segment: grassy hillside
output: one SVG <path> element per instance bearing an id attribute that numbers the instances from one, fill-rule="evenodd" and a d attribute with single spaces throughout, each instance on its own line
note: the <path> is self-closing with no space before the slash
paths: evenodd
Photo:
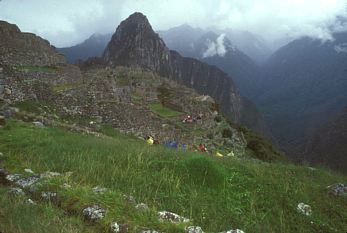
<path id="1" fill-rule="evenodd" d="M 158 222 L 155 211 L 162 210 L 171 211 L 191 219 L 193 224 L 201 226 L 205 232 L 215 232 L 239 228 L 247 233 L 260 232 L 347 232 L 347 199 L 329 195 L 326 190 L 326 186 L 339 182 L 346 183 L 347 178 L 319 169 L 315 170 L 288 164 L 267 163 L 256 160 L 248 160 L 232 158 L 216 158 L 206 154 L 179 151 L 166 149 L 160 146 L 149 146 L 141 140 L 123 135 L 109 129 L 104 132 L 110 136 L 98 137 L 74 133 L 58 128 L 36 128 L 30 124 L 11 120 L 0 132 L 0 151 L 4 154 L 0 159 L 4 167 L 12 173 L 24 173 L 24 168 L 30 168 L 35 172 L 53 171 L 62 173 L 73 172 L 71 176 L 65 175 L 43 182 L 39 189 L 58 192 L 58 200 L 49 203 L 43 202 L 34 194 L 32 198 L 40 203 L 36 206 L 27 206 L 22 198 L 10 198 L 6 193 L 7 186 L 0 186 L 0 232 L 40 232 L 40 228 L 45 232 L 102 232 L 107 230 L 112 221 L 128 224 L 130 232 L 137 232 L 141 229 L 155 229 L 167 232 L 184 232 L 184 226 Z M 108 210 L 104 219 L 95 223 L 83 220 L 82 209 L 96 202 Z M 137 201 L 148 204 L 150 211 L 143 213 L 128 205 L 122 198 L 122 194 L 133 195 Z M 311 216 L 306 216 L 298 212 L 296 208 L 300 201 L 310 205 L 313 212 Z M 101 194 L 94 194 L 91 189 L 96 186 L 108 187 L 108 192 Z M 72 185 L 70 189 L 60 188 L 65 183 Z"/>

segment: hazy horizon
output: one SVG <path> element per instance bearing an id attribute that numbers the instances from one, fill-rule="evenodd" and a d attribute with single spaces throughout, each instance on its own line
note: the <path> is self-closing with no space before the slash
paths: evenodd
<path id="1" fill-rule="evenodd" d="M 79 0 L 71 1 L 63 0 L 53 3 L 46 0 L 1 0 L 0 5 L 0 19 L 18 25 L 22 31 L 34 33 L 48 40 L 57 47 L 64 47 L 74 45 L 81 42 L 94 33 L 106 34 L 114 32 L 121 21 L 125 19 L 134 12 L 141 12 L 146 15 L 156 31 L 169 29 L 184 24 L 204 29 L 214 27 L 220 29 L 229 28 L 248 31 L 259 35 L 269 42 L 288 37 L 295 38 L 302 36 L 309 36 L 324 39 L 330 39 L 333 31 L 347 30 L 347 22 L 338 20 L 347 16 L 347 2 L 343 0 L 281 0 L 245 0 L 241 1 L 231 0 L 219 0 L 215 1 L 207 0 L 178 1 L 140 0 Z"/>

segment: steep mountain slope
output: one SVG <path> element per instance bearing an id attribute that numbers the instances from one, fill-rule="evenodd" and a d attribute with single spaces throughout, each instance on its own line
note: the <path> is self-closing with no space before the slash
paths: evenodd
<path id="1" fill-rule="evenodd" d="M 306 159 L 312 162 L 323 166 L 327 166 L 335 170 L 338 170 L 344 173 L 347 173 L 347 120 L 347 106 L 343 112 L 339 114 L 332 120 L 322 126 L 315 132 L 308 145 L 306 153 Z"/>
<path id="2" fill-rule="evenodd" d="M 249 106 L 244 105 L 242 97 L 239 94 L 230 77 L 216 67 L 208 65 L 192 58 L 185 58 L 175 51 L 170 51 L 166 46 L 162 39 L 154 32 L 146 17 L 140 13 L 135 13 L 120 24 L 107 47 L 103 55 L 103 59 L 106 64 L 112 66 L 138 66 L 152 70 L 163 76 L 169 77 L 179 83 L 192 88 L 201 94 L 207 94 L 214 98 L 220 106 L 220 110 L 228 117 L 236 123 L 244 124 L 249 127 L 256 130 L 261 131 L 261 126 L 255 124 L 258 122 L 248 122 L 242 117 L 244 113 L 248 111 Z"/>
<path id="3" fill-rule="evenodd" d="M 91 57 L 96 57 L 101 56 L 110 39 L 112 35 L 110 34 L 93 34 L 93 35 L 88 38 L 88 39 L 81 43 L 71 47 L 61 48 L 57 48 L 57 52 L 64 54 L 64 55 L 69 63 L 76 63 L 77 60 L 85 60 Z"/>
<path id="4" fill-rule="evenodd" d="M 168 40 L 168 47 L 176 50 L 184 56 L 196 58 L 211 65 L 215 65 L 216 66 L 228 74 L 233 80 L 243 96 L 253 99 L 256 92 L 260 70 L 258 66 L 254 63 L 252 59 L 239 50 L 238 46 L 230 40 L 229 36 L 222 31 L 217 34 L 211 31 L 207 32 L 200 29 L 196 29 L 186 26 L 182 26 L 161 33 L 164 37 L 165 44 Z M 186 36 L 187 34 L 191 36 Z"/>
<path id="5" fill-rule="evenodd" d="M 340 33 L 334 35 L 336 39 L 333 41 L 322 42 L 322 41 L 309 38 L 298 39 L 283 47 L 272 56 L 265 67 L 265 75 L 262 80 L 263 85 L 259 94 L 256 100 L 274 134 L 278 139 L 283 148 L 294 153 L 302 151 L 309 136 L 318 126 L 329 120 L 339 112 L 347 104 L 347 51 L 346 47 L 347 39 L 347 33 Z"/>

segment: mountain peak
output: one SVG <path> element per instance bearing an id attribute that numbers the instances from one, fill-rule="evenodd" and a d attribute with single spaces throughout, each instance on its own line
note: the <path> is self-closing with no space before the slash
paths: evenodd
<path id="1" fill-rule="evenodd" d="M 112 67 L 121 66 L 136 67 L 140 67 L 151 70 L 160 75 L 171 79 L 190 88 L 194 89 L 200 94 L 209 95 L 215 99 L 220 106 L 220 110 L 232 120 L 237 123 L 244 122 L 243 114 L 243 99 L 239 94 L 230 77 L 225 73 L 214 66 L 209 65 L 192 58 L 185 58 L 175 51 L 170 51 L 158 34 L 154 32 L 146 17 L 140 13 L 134 13 L 120 24 L 104 52 L 103 57 L 103 61 L 108 65 Z M 224 34 L 218 41 L 223 44 L 224 49 Z M 224 51 L 217 50 L 220 53 L 224 53 Z"/>
<path id="2" fill-rule="evenodd" d="M 124 21 L 142 22 L 145 22 L 149 23 L 147 18 L 143 13 L 139 12 L 136 12 L 132 14 Z"/>
<path id="3" fill-rule="evenodd" d="M 154 71 L 159 71 L 160 67 L 167 65 L 169 56 L 169 51 L 162 39 L 154 32 L 146 16 L 141 13 L 137 12 L 128 17 L 127 19 L 121 22 L 103 54 L 103 60 L 108 64 L 113 66 L 122 65 L 134 65 L 148 68 Z"/>

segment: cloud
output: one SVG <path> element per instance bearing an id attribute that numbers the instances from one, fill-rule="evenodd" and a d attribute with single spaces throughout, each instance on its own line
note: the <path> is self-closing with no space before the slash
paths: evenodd
<path id="1" fill-rule="evenodd" d="M 347 43 L 341 43 L 343 44 L 336 45 L 334 48 L 337 53 L 347 53 Z"/>
<path id="2" fill-rule="evenodd" d="M 207 47 L 206 51 L 203 54 L 203 58 L 205 58 L 215 56 L 217 55 L 218 56 L 224 57 L 227 51 L 224 44 L 224 40 L 226 35 L 223 32 L 216 40 L 216 41 L 207 40 Z"/>
<path id="3" fill-rule="evenodd" d="M 121 10 L 114 1 L 100 0 L 62 0 L 58 1 L 36 0 L 4 0 L 0 2 L 0 19 L 5 20 L 18 25 L 22 31 L 32 32 L 47 39 L 53 44 L 57 46 L 67 46 L 75 44 L 85 39 L 95 32 L 105 33 L 114 30 L 120 21 Z M 118 1 L 120 4 L 125 1 Z"/>
<path id="4" fill-rule="evenodd" d="M 57 1 L 37 0 L 1 0 L 0 5 L 0 18 L 18 25 L 22 30 L 33 32 L 49 40 L 57 46 L 70 45 L 81 41 L 96 32 L 103 33 L 114 32 L 119 23 L 130 14 L 136 11 L 145 13 L 155 30 L 164 30 L 185 23 L 198 27 L 206 28 L 211 27 L 247 30 L 260 35 L 268 41 L 274 41 L 285 36 L 296 37 L 308 35 L 314 37 L 325 39 L 331 38 L 330 30 L 347 30 L 347 24 L 339 22 L 338 17 L 347 17 L 346 10 L 346 0 L 211 0 L 89 0 L 61 0 Z"/>

